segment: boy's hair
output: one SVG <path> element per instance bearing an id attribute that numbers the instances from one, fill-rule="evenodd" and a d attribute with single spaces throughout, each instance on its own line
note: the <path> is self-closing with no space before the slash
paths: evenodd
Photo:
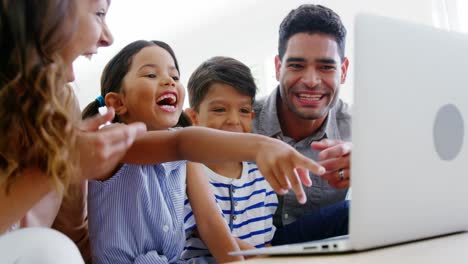
<path id="1" fill-rule="evenodd" d="M 338 52 L 342 61 L 344 58 L 345 48 L 346 30 L 339 16 L 332 10 L 324 6 L 311 4 L 304 4 L 289 12 L 289 13 L 280 24 L 279 33 L 278 54 L 281 61 L 286 51 L 288 40 L 294 35 L 298 33 L 303 33 L 314 34 L 318 33 L 333 36 L 338 46 Z"/>
<path id="2" fill-rule="evenodd" d="M 144 48 L 151 46 L 158 46 L 164 49 L 170 54 L 174 61 L 176 69 L 180 73 L 178 62 L 172 49 L 167 43 L 160 41 L 152 40 L 154 41 L 138 40 L 127 45 L 116 55 L 108 62 L 103 71 L 101 78 L 101 96 L 105 98 L 106 94 L 110 92 L 119 93 L 122 87 L 122 83 L 131 66 L 135 55 Z M 83 111 L 82 117 L 84 119 L 98 114 L 99 102 L 96 100 L 89 104 Z M 113 122 L 119 122 L 119 117 L 116 115 Z"/>
<path id="3" fill-rule="evenodd" d="M 209 59 L 201 64 L 190 76 L 187 88 L 188 90 L 190 108 L 191 107 L 197 112 L 201 103 L 208 92 L 211 85 L 218 83 L 226 84 L 231 86 L 241 94 L 248 96 L 252 98 L 252 103 L 254 102 L 257 89 L 254 79 L 250 70 L 245 64 L 233 58 L 217 56 Z"/>

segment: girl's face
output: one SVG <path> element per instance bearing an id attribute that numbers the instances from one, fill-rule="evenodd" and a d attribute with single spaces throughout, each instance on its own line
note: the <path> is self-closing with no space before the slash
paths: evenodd
<path id="1" fill-rule="evenodd" d="M 75 78 L 72 63 L 78 56 L 83 55 L 89 57 L 97 53 L 97 48 L 112 45 L 113 39 L 105 21 L 105 17 L 109 7 L 109 0 L 79 0 L 77 6 L 77 11 L 78 25 L 71 39 L 64 49 L 60 52 L 66 68 L 67 80 L 72 82 Z"/>
<path id="2" fill-rule="evenodd" d="M 144 122 L 149 130 L 164 130 L 176 125 L 181 114 L 185 93 L 184 89 L 179 79 L 179 73 L 175 66 L 175 62 L 169 53 L 164 49 L 158 46 L 149 46 L 141 50 L 134 56 L 129 71 L 123 79 L 122 90 L 122 101 L 124 112 L 118 114 L 128 123 L 139 121 Z"/>

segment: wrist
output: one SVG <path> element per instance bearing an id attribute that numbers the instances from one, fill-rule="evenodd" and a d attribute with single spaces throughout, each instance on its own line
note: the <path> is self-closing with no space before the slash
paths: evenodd
<path id="1" fill-rule="evenodd" d="M 256 160 L 256 155 L 259 153 L 261 153 L 261 150 L 268 149 L 268 147 L 271 143 L 271 141 L 272 139 L 266 136 L 254 134 L 251 134 L 253 137 L 252 141 L 254 145 L 249 148 L 251 150 L 252 154 L 251 160 Z"/>

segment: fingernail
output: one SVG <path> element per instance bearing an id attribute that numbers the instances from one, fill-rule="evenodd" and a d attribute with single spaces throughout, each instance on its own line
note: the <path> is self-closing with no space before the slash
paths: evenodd
<path id="1" fill-rule="evenodd" d="M 134 141 L 134 137 L 128 137 L 127 140 L 126 144 L 128 145 L 126 146 L 131 146 L 132 145 Z"/>
<path id="2" fill-rule="evenodd" d="M 319 175 L 321 175 L 325 173 L 326 171 L 324 167 L 320 167 L 318 171 Z"/>
<path id="3" fill-rule="evenodd" d="M 100 115 L 102 116 L 106 115 L 108 111 L 107 107 L 103 106 L 104 107 L 99 107 L 98 110 Z"/>
<path id="4" fill-rule="evenodd" d="M 306 201 L 306 200 L 305 196 L 301 195 L 297 197 L 297 199 L 300 204 L 304 204 Z"/>
<path id="5" fill-rule="evenodd" d="M 147 131 L 147 128 L 145 124 L 143 123 L 139 123 L 138 127 L 137 125 L 137 129 L 140 133 L 141 132 Z"/>

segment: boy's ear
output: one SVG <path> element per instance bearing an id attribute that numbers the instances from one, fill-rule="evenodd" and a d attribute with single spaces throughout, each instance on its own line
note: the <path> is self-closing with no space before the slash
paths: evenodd
<path id="1" fill-rule="evenodd" d="M 252 109 L 251 116 L 252 121 L 255 117 L 255 113 Z"/>
<path id="2" fill-rule="evenodd" d="M 122 115 L 126 114 L 128 109 L 127 108 L 123 101 L 121 94 L 113 92 L 110 92 L 106 94 L 105 99 L 106 105 L 113 107 L 115 110 L 116 115 Z"/>
<path id="3" fill-rule="evenodd" d="M 198 113 L 192 108 L 186 108 L 184 112 L 188 115 L 191 120 L 193 125 L 198 125 Z"/>

